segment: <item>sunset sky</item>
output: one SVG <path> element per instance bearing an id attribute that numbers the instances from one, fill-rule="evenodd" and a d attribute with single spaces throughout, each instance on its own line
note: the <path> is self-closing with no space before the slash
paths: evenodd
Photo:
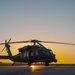
<path id="1" fill-rule="evenodd" d="M 10 41 L 19 41 L 35 39 L 46 41 L 53 41 L 64 42 L 75 43 L 75 0 L 0 0 L 0 43 L 4 42 L 6 38 L 8 41 L 11 37 L 13 39 Z M 47 44 L 41 43 L 48 48 L 52 49 L 52 50 L 56 55 L 57 60 L 58 58 L 58 63 L 74 63 L 75 65 L 75 46 L 65 45 L 49 44 Z M 17 44 L 11 45 L 11 50 L 13 54 L 13 55 L 17 53 L 18 53 L 18 51 L 17 49 L 25 45 L 28 45 L 29 43 L 27 44 Z M 6 50 L 5 49 L 2 53 L 0 52 L 0 56 L 1 55 L 6 54 Z M 3 49 L 4 46 L 0 46 L 0 51 Z"/>

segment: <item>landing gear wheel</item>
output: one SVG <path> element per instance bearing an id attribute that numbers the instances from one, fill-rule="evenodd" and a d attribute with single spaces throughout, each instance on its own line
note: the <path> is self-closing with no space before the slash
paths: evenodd
<path id="1" fill-rule="evenodd" d="M 45 66 L 49 66 L 49 62 L 45 62 Z"/>
<path id="2" fill-rule="evenodd" d="M 31 66 L 31 62 L 28 62 L 28 66 Z"/>

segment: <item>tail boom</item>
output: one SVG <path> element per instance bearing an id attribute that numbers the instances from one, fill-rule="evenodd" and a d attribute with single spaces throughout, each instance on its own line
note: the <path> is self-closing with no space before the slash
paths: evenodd
<path id="1" fill-rule="evenodd" d="M 10 57 L 8 56 L 0 56 L 0 59 L 10 59 Z"/>

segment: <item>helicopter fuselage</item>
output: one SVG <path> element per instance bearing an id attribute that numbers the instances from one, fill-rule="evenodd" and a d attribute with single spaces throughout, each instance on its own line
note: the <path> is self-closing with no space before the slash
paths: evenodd
<path id="1" fill-rule="evenodd" d="M 30 61 L 31 63 L 36 62 L 57 62 L 56 57 L 55 59 L 55 54 L 53 54 L 52 50 L 46 48 L 41 46 L 25 46 L 19 49 L 20 59 L 22 62 L 26 62 Z"/>
<path id="2" fill-rule="evenodd" d="M 1 58 L 5 59 L 9 59 L 13 61 L 14 63 L 12 64 L 13 66 L 15 62 L 27 62 L 29 67 L 32 63 L 37 62 L 45 62 L 45 65 L 48 66 L 49 64 L 49 63 L 53 62 L 57 62 L 56 56 L 55 55 L 52 51 L 51 49 L 48 49 L 45 47 L 40 43 L 38 43 L 43 41 L 33 40 L 30 41 L 31 42 L 33 43 L 33 45 L 28 45 L 18 49 L 19 51 L 19 53 L 13 56 L 12 55 L 10 48 L 9 41 L 11 40 L 7 41 L 9 42 L 6 41 L 5 43 L 1 43 L 1 44 L 5 44 L 5 45 L 4 49 L 6 46 L 6 50 L 8 54 L 8 56 L 0 56 L 0 59 L 3 59 Z M 29 42 L 29 41 L 22 41 L 23 42 L 19 41 L 21 42 L 11 42 L 10 44 L 14 43 L 18 43 Z M 4 50 L 3 48 L 2 52 Z"/>

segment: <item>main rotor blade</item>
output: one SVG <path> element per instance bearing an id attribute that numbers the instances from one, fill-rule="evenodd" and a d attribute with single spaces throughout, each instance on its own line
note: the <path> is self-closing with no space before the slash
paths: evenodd
<path id="1" fill-rule="evenodd" d="M 59 42 L 47 41 L 34 40 L 28 41 L 20 41 L 10 42 L 11 38 L 10 38 L 8 42 L 10 44 L 23 43 L 34 42 L 32 43 L 36 42 L 40 42 L 47 43 L 60 44 L 71 45 L 75 45 L 75 44 L 71 43 Z M 0 45 L 6 44 L 4 43 L 0 43 Z"/>
<path id="2" fill-rule="evenodd" d="M 17 41 L 15 42 L 9 42 L 9 44 L 21 43 L 26 43 L 30 41 Z"/>
<path id="3" fill-rule="evenodd" d="M 48 43 L 59 44 L 71 45 L 75 45 L 75 44 L 71 43 L 70 43 L 58 42 L 46 41 L 40 41 L 38 42 Z"/>
<path id="4" fill-rule="evenodd" d="M 0 45 L 6 44 L 4 43 L 0 43 Z"/>
<path id="5" fill-rule="evenodd" d="M 22 41 L 10 42 L 11 38 L 8 42 L 10 44 L 22 43 L 26 43 L 31 41 Z M 5 43 L 0 43 L 0 45 L 7 44 Z"/>

